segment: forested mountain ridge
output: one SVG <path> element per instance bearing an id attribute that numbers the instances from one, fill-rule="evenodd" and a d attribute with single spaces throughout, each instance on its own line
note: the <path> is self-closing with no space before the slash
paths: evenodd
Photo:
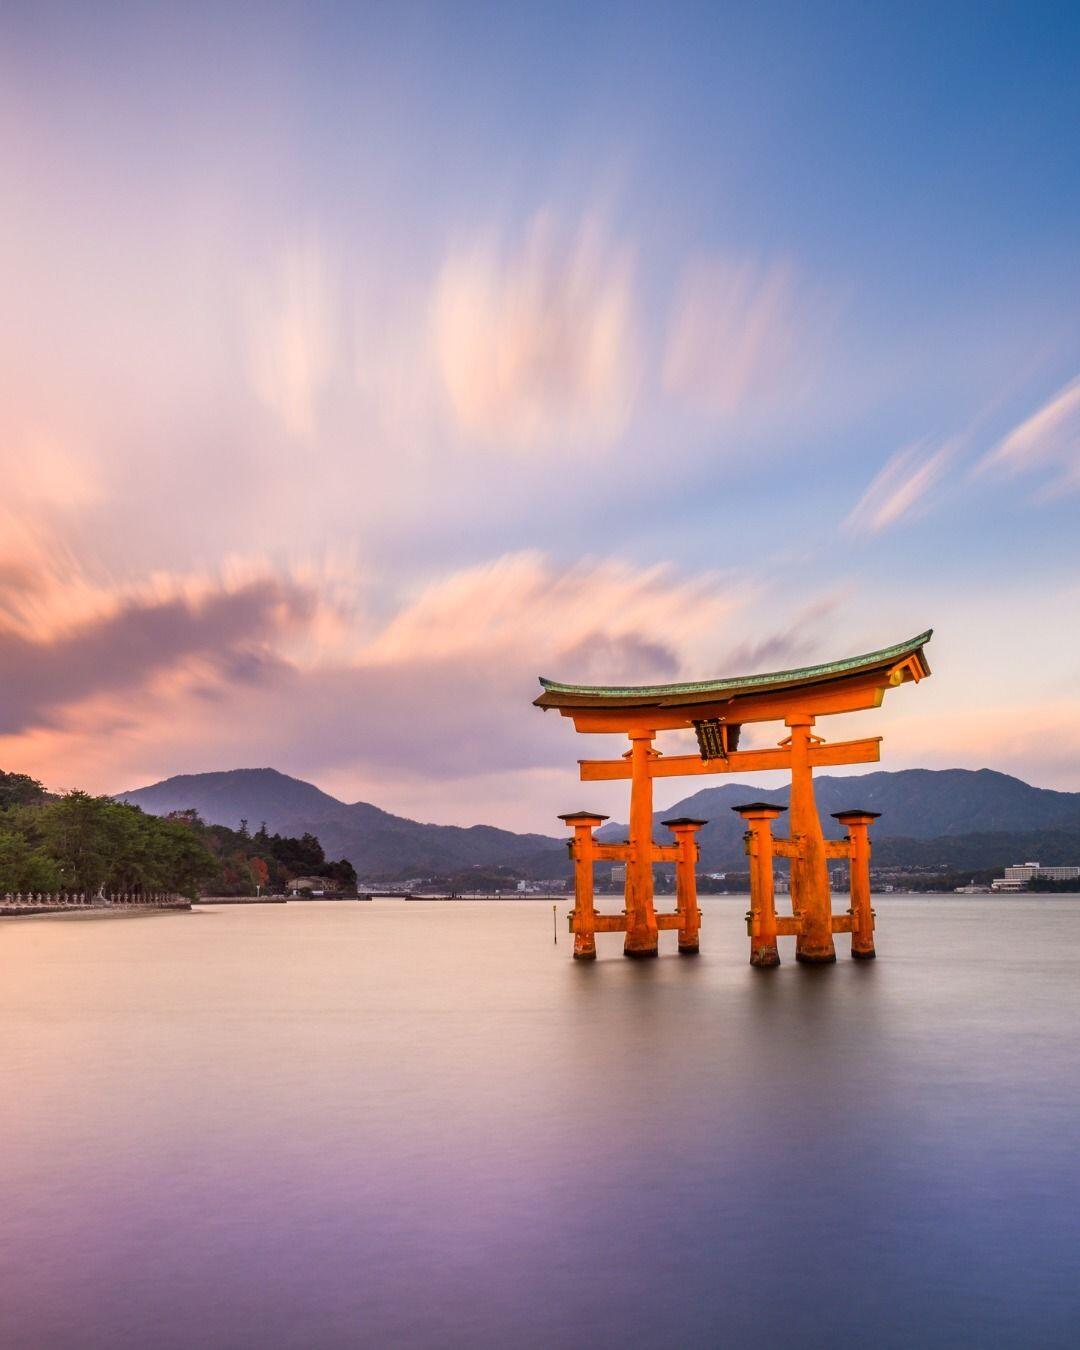
<path id="1" fill-rule="evenodd" d="M 1064 850 L 1068 858 L 1042 858 L 1043 862 L 1080 860 L 1080 794 L 1037 788 L 994 770 L 932 770 L 915 769 L 851 775 L 815 775 L 815 796 L 826 837 L 841 838 L 844 832 L 831 813 L 857 807 L 882 813 L 872 832 L 876 862 L 921 865 L 937 861 L 963 867 L 996 867 L 1017 860 L 1018 854 L 1030 850 L 1047 831 L 1055 832 L 1055 851 Z M 655 814 L 658 838 L 667 834 L 658 822 L 681 814 L 707 820 L 700 833 L 702 869 L 742 866 L 743 821 L 731 808 L 747 801 L 766 800 L 787 806 L 790 786 L 782 781 L 772 788 L 755 784 L 723 782 L 700 790 Z M 610 823 L 599 833 L 606 839 L 624 838 L 626 825 Z M 776 833 L 787 834 L 786 815 L 777 821 Z"/>
<path id="2" fill-rule="evenodd" d="M 27 775 L 0 773 L 0 894 L 25 892 L 128 893 L 175 891 L 194 897 L 199 893 L 244 895 L 283 889 L 287 882 L 298 875 L 325 877 L 334 887 L 347 889 L 355 883 L 355 873 L 348 861 L 328 862 L 319 839 L 309 832 L 297 838 L 261 829 L 252 834 L 244 824 L 238 829 L 206 822 L 192 809 L 158 816 L 131 804 L 76 791 L 57 796 Z"/>
<path id="3" fill-rule="evenodd" d="M 564 839 L 541 834 L 520 834 L 486 825 L 463 827 L 423 823 L 396 816 L 366 802 L 344 803 L 310 784 L 269 768 L 179 776 L 120 796 L 152 812 L 193 808 L 205 819 L 237 827 L 242 819 L 291 835 L 316 834 L 327 853 L 349 859 L 363 878 L 457 872 L 470 867 L 501 866 L 528 878 L 556 878 L 569 874 Z M 883 813 L 874 831 L 876 859 L 910 863 L 955 861 L 956 866 L 996 867 L 1042 845 L 1056 854 L 1042 861 L 1080 860 L 1080 794 L 1039 788 L 994 770 L 910 770 L 844 776 L 822 775 L 815 778 L 816 797 L 829 836 L 838 838 L 842 832 L 829 813 L 855 806 Z M 729 809 L 737 803 L 764 798 L 786 805 L 789 789 L 782 782 L 775 787 L 722 781 L 686 797 L 656 814 L 656 820 L 690 814 L 710 821 L 702 831 L 702 869 L 741 866 L 743 822 Z M 602 831 L 605 838 L 625 838 L 626 826 L 612 823 Z M 667 838 L 667 831 L 657 824 L 656 838 Z M 787 832 L 783 816 L 777 832 Z"/>
<path id="4" fill-rule="evenodd" d="M 202 818 L 237 825 L 241 820 L 266 822 L 269 828 L 292 834 L 315 833 L 328 853 L 349 858 L 362 877 L 457 872 L 474 866 L 503 866 L 516 868 L 522 876 L 555 878 L 564 874 L 567 855 L 561 840 L 540 834 L 521 834 L 483 824 L 465 827 L 424 823 L 397 816 L 367 802 L 346 803 L 327 795 L 312 785 L 269 768 L 235 770 L 180 776 L 122 794 L 117 798 L 156 813 L 193 807 Z"/>

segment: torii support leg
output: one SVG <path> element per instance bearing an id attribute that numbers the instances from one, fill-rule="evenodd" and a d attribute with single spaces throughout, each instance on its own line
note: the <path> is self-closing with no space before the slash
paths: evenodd
<path id="1" fill-rule="evenodd" d="M 773 868 L 772 823 L 786 808 L 759 802 L 732 808 L 746 821 L 748 827 L 747 850 L 750 860 L 750 884 L 751 908 L 748 917 L 748 930 L 750 937 L 750 964 L 756 967 L 767 968 L 781 965 L 778 951 Z"/>
<path id="2" fill-rule="evenodd" d="M 678 952 L 684 955 L 695 955 L 699 953 L 700 912 L 697 901 L 696 878 L 696 867 L 699 851 L 696 839 L 697 832 L 706 821 L 688 818 L 678 818 L 661 822 L 673 831 L 679 852 L 675 867 L 676 887 L 676 907 L 680 921 L 678 933 Z"/>
<path id="3" fill-rule="evenodd" d="M 631 852 L 626 869 L 625 901 L 627 921 L 624 955 L 633 958 L 657 957 L 658 951 L 658 932 L 653 899 L 652 780 L 649 769 L 654 732 L 631 733 L 631 794 L 629 832 Z"/>
<path id="4" fill-rule="evenodd" d="M 584 812 L 577 812 L 559 816 L 575 832 L 568 844 L 574 864 L 575 888 L 575 906 L 570 918 L 570 927 L 574 937 L 573 956 L 575 960 L 596 960 L 595 928 L 594 879 L 595 844 L 592 831 L 608 817 Z"/>
<path id="5" fill-rule="evenodd" d="M 852 941 L 851 954 L 854 959 L 870 960 L 876 957 L 874 937 L 874 917 L 870 897 L 870 863 L 871 849 L 868 828 L 881 813 L 851 810 L 832 814 L 848 829 L 850 850 L 849 867 L 852 922 Z"/>
<path id="6" fill-rule="evenodd" d="M 786 719 L 791 731 L 792 780 L 790 802 L 791 837 L 799 845 L 791 866 L 792 906 L 801 920 L 801 930 L 797 938 L 796 960 L 805 963 L 830 963 L 836 960 L 832 931 L 831 899 L 824 838 L 815 802 L 810 761 L 811 729 L 814 719 L 808 715 Z"/>

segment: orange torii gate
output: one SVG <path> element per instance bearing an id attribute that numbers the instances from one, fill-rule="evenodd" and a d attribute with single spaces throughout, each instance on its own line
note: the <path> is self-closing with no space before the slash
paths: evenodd
<path id="1" fill-rule="evenodd" d="M 581 811 L 560 817 L 574 831 L 570 846 L 575 865 L 575 906 L 570 917 L 575 959 L 594 959 L 596 932 L 625 932 L 624 954 L 633 957 L 655 957 L 661 929 L 677 929 L 682 954 L 697 952 L 699 919 L 696 891 L 697 831 L 707 822 L 683 817 L 663 822 L 674 834 L 674 844 L 656 844 L 652 838 L 653 780 L 659 777 L 790 769 L 790 838 L 774 838 L 771 824 L 785 808 L 761 801 L 734 808 L 747 823 L 746 846 L 750 858 L 751 910 L 747 917 L 752 965 L 778 965 L 777 936 L 796 935 L 796 960 L 813 963 L 835 961 L 834 932 L 851 932 L 853 957 L 874 957 L 873 916 L 869 898 L 869 828 L 877 813 L 854 810 L 835 814 L 848 831 L 846 840 L 825 841 L 814 798 L 812 772 L 817 767 L 874 762 L 880 758 L 880 737 L 830 743 L 812 732 L 818 717 L 879 706 L 887 690 L 931 674 L 923 650 L 933 633 L 930 629 L 907 642 L 858 657 L 801 669 L 720 680 L 640 687 L 602 688 L 562 684 L 542 678 L 543 691 L 534 706 L 557 709 L 583 733 L 626 733 L 631 749 L 619 760 L 579 760 L 582 781 L 630 779 L 629 840 L 618 844 L 600 842 L 593 833 L 607 817 Z M 606 859 L 626 864 L 625 909 L 621 915 L 597 915 L 593 898 L 593 864 Z M 745 723 L 782 721 L 790 731 L 776 748 L 738 751 L 739 733 Z M 653 864 L 676 863 L 676 912 L 657 915 L 653 901 Z M 851 903 L 846 914 L 832 914 L 828 859 L 845 858 L 849 862 Z M 696 731 L 700 755 L 664 755 L 652 748 L 657 731 L 690 728 Z M 773 893 L 773 857 L 790 858 L 792 917 L 776 915 Z"/>

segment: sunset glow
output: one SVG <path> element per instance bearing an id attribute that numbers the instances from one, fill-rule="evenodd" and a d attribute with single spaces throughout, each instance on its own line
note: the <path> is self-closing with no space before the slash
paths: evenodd
<path id="1" fill-rule="evenodd" d="M 346 796 L 424 819 L 547 830 L 577 794 L 572 733 L 529 710 L 537 674 L 592 682 L 711 677 L 870 650 L 934 625 L 934 681 L 881 712 L 890 768 L 989 765 L 1045 786 L 1080 789 L 1077 490 L 1080 486 L 1080 274 L 1074 264 L 1080 198 L 1074 152 L 1077 95 L 1063 35 L 999 16 L 976 25 L 944 17 L 933 41 L 900 12 L 858 13 L 857 35 L 815 41 L 816 19 L 802 6 L 754 6 L 694 45 L 677 40 L 659 12 L 455 13 L 453 7 L 246 11 L 166 6 L 113 10 L 58 5 L 48 25 L 17 5 L 0 18 L 0 180 L 11 209 L 0 214 L 2 533 L 0 555 L 1 764 L 62 787 L 114 792 L 181 772 L 270 764 Z M 875 91 L 851 117 L 852 88 Z"/>

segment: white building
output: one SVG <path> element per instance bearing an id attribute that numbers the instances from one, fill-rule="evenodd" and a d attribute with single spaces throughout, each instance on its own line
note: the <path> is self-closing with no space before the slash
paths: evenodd
<path id="1" fill-rule="evenodd" d="M 995 879 L 991 882 L 991 889 L 996 892 L 1018 892 L 1026 890 L 1032 880 L 1036 878 L 1060 881 L 1080 880 L 1080 866 L 1070 865 L 1055 865 L 1044 867 L 1037 861 L 1031 861 L 1006 867 L 1003 876 Z"/>

